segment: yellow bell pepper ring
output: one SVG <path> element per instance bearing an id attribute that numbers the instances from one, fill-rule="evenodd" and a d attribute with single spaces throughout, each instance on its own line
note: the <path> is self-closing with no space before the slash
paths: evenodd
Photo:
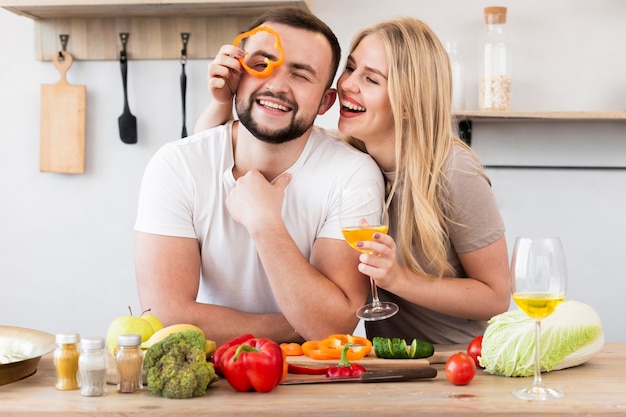
<path id="1" fill-rule="evenodd" d="M 244 69 L 251 75 L 255 77 L 262 78 L 268 77 L 272 73 L 274 69 L 282 65 L 284 58 L 284 54 L 278 33 L 267 26 L 260 26 L 237 36 L 234 41 L 233 44 L 238 47 L 242 40 L 252 36 L 259 32 L 265 31 L 274 36 L 276 40 L 274 46 L 279 51 L 279 56 L 276 62 L 265 57 L 265 62 L 266 66 L 261 72 L 249 67 L 246 63 L 244 58 L 238 58 Z"/>

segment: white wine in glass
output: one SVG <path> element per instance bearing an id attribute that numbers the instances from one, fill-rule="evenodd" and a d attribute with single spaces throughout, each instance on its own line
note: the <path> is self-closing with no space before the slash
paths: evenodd
<path id="1" fill-rule="evenodd" d="M 541 320 L 553 313 L 560 303 L 564 300 L 567 278 L 565 255 L 559 238 L 536 238 L 518 237 L 515 242 L 510 269 L 512 296 L 517 306 L 526 314 L 535 321 L 536 336 L 535 347 L 535 368 L 533 385 L 528 387 L 513 391 L 514 396 L 528 400 L 546 400 L 563 397 L 563 393 L 559 389 L 544 387 L 541 374 Z"/>
<path id="2" fill-rule="evenodd" d="M 346 242 L 355 249 L 365 253 L 371 252 L 357 246 L 357 242 L 373 240 L 373 235 L 377 232 L 387 234 L 389 225 L 387 211 L 380 192 L 376 185 L 366 184 L 362 184 L 349 188 L 341 189 L 339 213 L 340 226 Z M 372 321 L 386 319 L 396 314 L 399 310 L 398 306 L 391 302 L 380 302 L 378 295 L 378 290 L 374 280 L 370 278 L 372 302 L 361 307 L 357 311 L 357 316 L 366 321 Z"/>

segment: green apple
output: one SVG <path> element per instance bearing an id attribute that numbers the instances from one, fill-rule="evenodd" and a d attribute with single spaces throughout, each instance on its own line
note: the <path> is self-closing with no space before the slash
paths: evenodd
<path id="1" fill-rule="evenodd" d="M 155 331 L 151 322 L 142 317 L 132 316 L 132 311 L 130 315 L 117 317 L 109 325 L 106 336 L 106 341 L 111 354 L 114 355 L 118 344 L 118 336 L 122 334 L 140 334 L 142 342 L 146 341 L 153 335 Z"/>
<path id="2" fill-rule="evenodd" d="M 153 332 L 156 332 L 164 327 L 163 323 L 154 315 L 150 313 L 145 313 L 141 315 L 141 319 L 142 318 L 147 321 L 151 324 L 153 328 Z"/>

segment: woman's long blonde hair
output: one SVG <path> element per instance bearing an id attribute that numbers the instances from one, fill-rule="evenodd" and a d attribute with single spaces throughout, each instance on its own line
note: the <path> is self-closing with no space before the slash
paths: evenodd
<path id="1" fill-rule="evenodd" d="M 401 262 L 415 273 L 441 277 L 454 271 L 447 259 L 446 248 L 449 232 L 446 221 L 447 203 L 444 196 L 444 162 L 455 144 L 468 148 L 455 134 L 452 128 L 451 104 L 452 100 L 452 85 L 451 70 L 447 52 L 434 32 L 422 21 L 408 16 L 385 21 L 363 30 L 354 39 L 351 46 L 351 53 L 366 36 L 375 33 L 381 36 L 385 46 L 388 62 L 388 90 L 395 127 L 395 145 L 396 177 L 390 186 L 389 201 L 398 191 L 402 196 L 398 214 L 399 245 Z M 363 149 L 363 143 L 351 137 L 351 144 Z M 421 265 L 416 256 L 428 261 L 428 265 Z"/>

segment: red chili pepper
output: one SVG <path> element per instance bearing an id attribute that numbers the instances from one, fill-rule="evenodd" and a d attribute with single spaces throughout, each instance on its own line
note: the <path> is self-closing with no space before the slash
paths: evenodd
<path id="1" fill-rule="evenodd" d="M 310 367 L 297 365 L 293 364 L 288 364 L 288 373 L 294 374 L 317 375 L 325 375 L 330 368 L 330 366 L 320 367 Z"/>
<path id="2" fill-rule="evenodd" d="M 221 369 L 221 359 L 223 355 L 229 348 L 233 346 L 237 346 L 255 337 L 251 334 L 244 334 L 228 341 L 219 346 L 214 353 L 212 357 L 212 360 L 214 364 L 214 369 L 216 374 L 223 377 L 224 375 Z"/>
<path id="3" fill-rule="evenodd" d="M 274 389 L 282 380 L 286 368 L 284 364 L 285 358 L 279 344 L 267 338 L 253 338 L 237 346 L 231 346 L 223 355 L 221 359 L 221 369 L 230 385 L 236 390 L 240 392 L 254 391 L 261 392 L 268 392 Z"/>
<path id="4" fill-rule="evenodd" d="M 346 342 L 341 353 L 341 358 L 339 362 L 336 366 L 330 368 L 327 372 L 327 377 L 332 378 L 356 378 L 366 371 L 364 367 L 357 363 L 351 363 L 348 361 L 347 354 L 352 345 Z"/>

